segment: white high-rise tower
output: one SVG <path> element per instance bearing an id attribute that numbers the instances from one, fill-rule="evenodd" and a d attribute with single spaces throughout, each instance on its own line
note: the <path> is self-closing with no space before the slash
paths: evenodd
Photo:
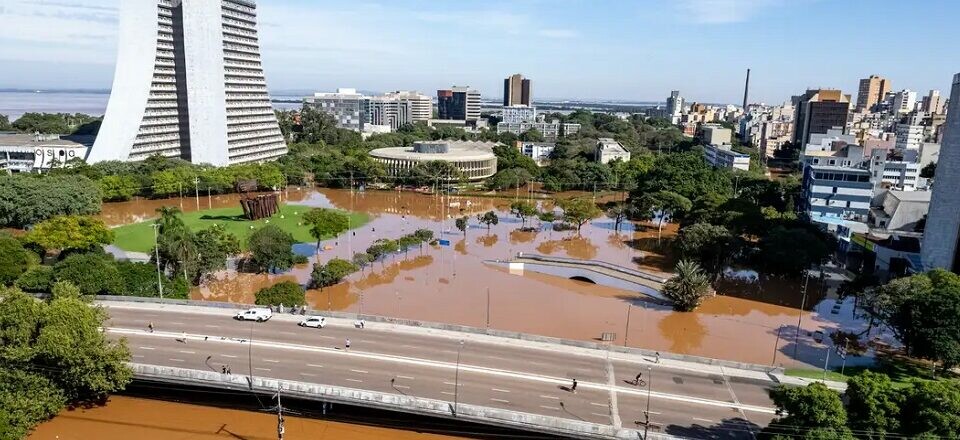
<path id="1" fill-rule="evenodd" d="M 120 3 L 120 26 L 119 51 L 111 96 L 99 134 L 87 158 L 90 163 L 108 160 L 141 160 L 156 154 L 219 166 L 274 159 L 286 153 L 287 148 L 271 106 L 261 63 L 256 25 L 256 4 L 249 0 L 125 0 Z"/>

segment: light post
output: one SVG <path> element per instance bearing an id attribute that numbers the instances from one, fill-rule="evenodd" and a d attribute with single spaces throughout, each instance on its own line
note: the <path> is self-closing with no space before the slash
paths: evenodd
<path id="1" fill-rule="evenodd" d="M 775 365 L 777 357 L 778 351 L 779 342 L 781 337 L 781 332 L 783 328 L 782 324 L 778 329 L 777 334 L 776 342 L 775 343 L 773 353 L 773 360 L 771 365 Z"/>
<path id="2" fill-rule="evenodd" d="M 162 276 L 161 275 L 159 255 L 158 240 L 158 235 L 159 223 L 154 223 L 153 226 L 155 238 L 155 256 L 157 272 L 157 276 L 158 290 L 161 301 L 163 297 Z"/>
<path id="3" fill-rule="evenodd" d="M 458 403 L 459 381 L 459 368 L 461 356 L 461 352 L 464 345 L 464 340 L 461 339 L 459 342 L 457 352 L 457 359 L 455 373 L 455 389 L 454 394 L 455 398 L 454 405 L 454 416 L 458 416 Z"/>
<path id="4" fill-rule="evenodd" d="M 644 413 L 645 419 L 644 440 L 648 440 L 648 435 L 650 424 L 650 402 L 651 394 L 652 372 L 652 367 L 648 367 L 647 390 L 647 396 L 646 409 Z"/>
<path id="5" fill-rule="evenodd" d="M 801 306 L 799 312 L 797 329 L 795 339 L 794 359 L 798 359 L 799 338 L 801 331 L 802 319 L 803 313 L 805 306 L 807 294 L 807 290 L 809 278 L 809 270 L 805 269 L 804 284 L 802 291 L 802 299 Z"/>
<path id="6" fill-rule="evenodd" d="M 488 286 L 486 293 L 486 328 L 489 329 L 490 325 L 490 290 Z"/>
<path id="7" fill-rule="evenodd" d="M 623 345 L 626 347 L 628 342 L 629 330 L 630 320 L 632 308 L 632 304 L 628 303 L 628 308 L 625 328 L 624 337 L 624 341 Z"/>

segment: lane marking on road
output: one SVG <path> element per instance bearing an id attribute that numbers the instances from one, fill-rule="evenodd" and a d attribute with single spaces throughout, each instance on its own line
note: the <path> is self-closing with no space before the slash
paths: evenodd
<path id="1" fill-rule="evenodd" d="M 296 336 L 297 334 L 293 332 L 282 331 L 278 333 L 281 334 L 291 336 Z"/>
<path id="2" fill-rule="evenodd" d="M 603 404 L 594 402 L 590 402 L 591 405 L 596 406 L 603 407 L 605 408 L 609 406 L 608 404 Z"/>
<path id="3" fill-rule="evenodd" d="M 493 398 L 489 399 L 492 401 L 503 403 L 510 403 L 509 401 L 501 399 Z"/>
<path id="4" fill-rule="evenodd" d="M 609 407 L 611 424 L 618 430 L 622 428 L 622 422 L 619 414 L 618 401 L 618 396 L 616 390 L 615 372 L 613 364 L 608 357 L 606 362 L 607 376 L 608 380 L 607 384 L 609 387 Z"/>
<path id="5" fill-rule="evenodd" d="M 559 400 L 560 398 L 556 396 L 541 395 L 538 397 L 549 399 Z"/>
<path id="6" fill-rule="evenodd" d="M 398 375 L 395 377 L 402 379 L 410 380 L 414 380 L 415 378 L 410 376 Z"/>
<path id="7" fill-rule="evenodd" d="M 186 354 L 195 354 L 197 353 L 193 351 L 181 350 L 180 349 L 179 353 Z"/>
<path id="8" fill-rule="evenodd" d="M 493 391 L 505 393 L 509 393 L 512 391 L 508 390 L 501 389 L 495 388 L 490 389 Z"/>
<path id="9" fill-rule="evenodd" d="M 348 379 L 344 379 L 347 381 L 361 383 L 364 381 L 357 379 L 346 378 Z"/>
<path id="10" fill-rule="evenodd" d="M 420 347 L 415 346 L 407 344 L 404 344 L 400 347 L 415 349 L 419 349 Z"/>
<path id="11" fill-rule="evenodd" d="M 234 355 L 230 355 L 222 354 L 223 355 L 218 355 L 227 358 L 236 358 L 238 357 Z"/>
<path id="12" fill-rule="evenodd" d="M 153 347 L 149 347 L 141 346 L 137 348 L 139 349 L 146 350 L 155 350 L 155 348 Z"/>
<path id="13" fill-rule="evenodd" d="M 257 370 L 264 371 L 272 371 L 271 369 L 267 368 L 256 367 L 253 369 Z"/>
<path id="14" fill-rule="evenodd" d="M 336 339 L 332 336 L 324 335 L 317 335 L 318 337 L 326 339 Z"/>
<path id="15" fill-rule="evenodd" d="M 451 395 L 451 396 L 455 394 L 452 392 L 442 391 L 441 393 L 445 395 Z"/>
<path id="16" fill-rule="evenodd" d="M 712 420 L 708 419 L 694 417 L 693 420 L 698 421 L 700 421 L 710 423 L 717 423 Z"/>
<path id="17" fill-rule="evenodd" d="M 280 363 L 280 361 L 271 359 L 263 359 L 264 362 L 275 363 Z"/>
<path id="18" fill-rule="evenodd" d="M 394 388 L 401 389 L 410 389 L 410 387 L 409 386 L 399 385 L 394 385 Z"/>
<path id="19" fill-rule="evenodd" d="M 211 325 L 207 324 L 209 325 L 204 325 L 204 327 L 209 328 L 220 328 L 220 326 L 218 325 Z"/>
<path id="20" fill-rule="evenodd" d="M 185 362 L 185 360 L 176 358 L 169 358 L 170 361 L 179 362 Z"/>
<path id="21" fill-rule="evenodd" d="M 611 415 L 607 414 L 591 413 L 592 415 L 602 417 L 607 418 Z"/>
<path id="22" fill-rule="evenodd" d="M 553 410 L 555 410 L 559 411 L 560 409 L 559 407 L 555 407 L 551 406 L 540 405 L 540 408 L 548 409 Z"/>
<path id="23" fill-rule="evenodd" d="M 134 355 L 131 357 L 136 358 L 144 358 L 144 356 L 142 355 Z"/>
<path id="24" fill-rule="evenodd" d="M 363 374 L 368 374 L 368 371 L 363 370 L 351 369 L 349 370 L 352 372 Z"/>
<path id="25" fill-rule="evenodd" d="M 446 381 L 442 382 L 446 385 L 449 385 L 454 386 L 454 385 L 462 387 L 463 385 L 462 383 L 458 384 L 457 384 L 454 382 Z"/>
<path id="26" fill-rule="evenodd" d="M 315 353 L 322 353 L 332 356 L 351 356 L 356 358 L 451 370 L 457 369 L 458 365 L 452 362 L 437 361 L 418 358 L 366 352 L 351 352 L 339 349 L 286 343 L 274 341 L 252 341 L 246 340 L 244 344 L 269 349 L 299 351 Z M 545 383 L 553 385 L 561 385 L 569 383 L 569 378 L 535 374 L 470 365 L 460 363 L 459 368 L 461 374 L 465 372 Z M 774 408 L 744 404 L 740 404 L 697 397 L 659 392 L 650 392 L 649 396 L 653 398 L 694 404 L 770 414 L 777 414 Z M 172 336 L 180 338 L 182 333 L 161 332 L 145 333 L 138 329 L 116 328 L 109 327 L 105 330 L 115 334 L 146 338 L 155 337 L 165 340 Z M 629 395 L 647 397 L 647 390 L 639 390 L 628 387 L 616 386 L 616 392 Z M 605 383 L 580 382 L 579 386 L 585 389 L 609 391 L 609 385 Z M 221 340 L 217 339 L 210 341 L 234 345 L 240 340 L 233 338 Z M 186 339 L 203 340 L 203 336 L 187 335 Z"/>
<path id="27" fill-rule="evenodd" d="M 662 415 L 662 413 L 661 412 L 649 411 L 649 414 L 654 415 Z"/>
<path id="28" fill-rule="evenodd" d="M 175 325 L 186 325 L 182 322 L 170 322 L 170 324 Z"/>
<path id="29" fill-rule="evenodd" d="M 309 364 L 305 364 L 310 367 L 323 368 L 323 366 L 321 365 L 315 364 L 311 364 L 307 363 Z"/>
<path id="30" fill-rule="evenodd" d="M 301 371 L 300 375 L 305 376 L 311 377 L 315 377 L 317 376 L 316 374 L 308 373 L 302 373 Z"/>

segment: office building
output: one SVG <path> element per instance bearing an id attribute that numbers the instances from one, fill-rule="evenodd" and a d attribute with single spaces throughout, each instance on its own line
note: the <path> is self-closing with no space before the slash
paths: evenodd
<path id="1" fill-rule="evenodd" d="M 922 258 L 924 269 L 942 268 L 958 272 L 958 234 L 960 230 L 960 193 L 957 189 L 960 185 L 960 72 L 954 76 L 947 114 L 947 121 L 944 129 L 935 181 L 933 187 L 929 213 L 927 219 L 922 246 Z"/>
<path id="2" fill-rule="evenodd" d="M 357 131 L 363 131 L 368 117 L 370 98 L 357 92 L 354 88 L 338 88 L 336 92 L 328 93 L 315 93 L 313 97 L 309 97 L 304 100 L 304 105 L 326 113 L 334 117 L 339 128 Z"/>
<path id="3" fill-rule="evenodd" d="M 909 113 L 915 110 L 917 99 L 917 93 L 909 90 L 909 88 L 895 93 L 894 97 L 891 112 L 895 114 L 904 114 Z"/>
<path id="4" fill-rule="evenodd" d="M 533 159 L 536 164 L 541 167 L 546 165 L 549 163 L 550 157 L 556 145 L 555 143 L 517 141 L 516 144 L 517 149 L 525 156 Z"/>
<path id="5" fill-rule="evenodd" d="M 364 131 L 372 131 L 376 126 L 378 131 L 395 131 L 412 120 L 411 115 L 413 111 L 411 103 L 407 101 L 382 97 L 374 97 L 369 99 L 367 109 L 367 113 L 364 123 Z"/>
<path id="6" fill-rule="evenodd" d="M 945 101 L 940 95 L 940 90 L 930 90 L 928 94 L 922 98 L 920 110 L 925 113 L 930 114 L 943 114 Z"/>
<path id="7" fill-rule="evenodd" d="M 471 181 L 483 180 L 497 173 L 497 158 L 493 151 L 494 142 L 455 141 L 441 141 L 429 142 L 414 142 L 410 147 L 397 147 L 377 149 L 370 151 L 370 156 L 377 162 L 383 165 L 388 175 L 392 177 L 402 177 L 420 164 L 436 161 L 442 161 L 452 164 L 462 175 L 441 176 L 442 180 L 449 182 L 457 182 L 462 177 Z"/>
<path id="8" fill-rule="evenodd" d="M 507 107 L 504 107 L 502 111 L 502 122 L 510 124 L 514 124 L 526 122 L 535 122 L 537 118 L 537 114 L 536 107 L 524 106 L 511 106 Z"/>
<path id="9" fill-rule="evenodd" d="M 681 120 L 684 103 L 684 100 L 679 91 L 673 90 L 666 102 L 666 109 L 667 119 L 669 119 L 672 124 L 679 124 Z"/>
<path id="10" fill-rule="evenodd" d="M 504 93 L 503 106 L 505 107 L 521 105 L 526 106 L 532 106 L 532 87 L 531 80 L 523 77 L 520 73 L 509 76 L 504 81 Z"/>
<path id="11" fill-rule="evenodd" d="M 599 138 L 596 147 L 596 160 L 603 164 L 607 164 L 615 160 L 620 160 L 625 162 L 630 160 L 631 155 L 629 151 L 624 148 L 623 145 L 611 138 Z"/>
<path id="12" fill-rule="evenodd" d="M 37 134 L 0 133 L 0 172 L 4 171 L 11 174 L 15 173 L 44 172 L 53 168 L 62 167 L 68 162 L 74 159 L 82 160 L 87 157 L 89 149 L 94 143 L 95 136 L 68 136 Z"/>
<path id="13" fill-rule="evenodd" d="M 481 97 L 480 92 L 466 87 L 457 87 L 455 86 L 450 89 L 438 90 L 437 94 L 438 98 L 438 115 L 440 120 L 455 120 L 476 121 L 480 119 Z"/>
<path id="14" fill-rule="evenodd" d="M 750 161 L 750 155 L 732 151 L 730 144 L 706 144 L 702 146 L 704 158 L 712 167 L 734 169 L 745 171 L 749 171 Z"/>
<path id="15" fill-rule="evenodd" d="M 723 127 L 718 124 L 705 124 L 701 126 L 701 134 L 700 138 L 702 143 L 716 145 L 731 144 L 732 138 L 732 130 Z"/>
<path id="16" fill-rule="evenodd" d="M 509 123 L 501 122 L 497 124 L 497 134 L 508 133 L 512 133 L 518 136 L 533 129 L 537 130 L 543 135 L 546 140 L 554 141 L 564 136 L 576 134 L 580 129 L 582 125 L 575 123 L 571 123 L 549 122 L 544 121 L 540 122 L 531 122 Z"/>
<path id="17" fill-rule="evenodd" d="M 919 149 L 924 140 L 925 127 L 918 124 L 913 124 L 909 123 L 897 124 L 895 131 L 896 135 L 895 148 L 899 150 L 915 150 Z"/>
<path id="18" fill-rule="evenodd" d="M 873 110 L 875 105 L 882 101 L 884 97 L 891 89 L 891 82 L 888 80 L 877 75 L 872 75 L 868 78 L 860 79 L 857 103 L 855 110 L 857 112 L 868 112 Z"/>
<path id="19" fill-rule="evenodd" d="M 87 158 L 88 162 L 112 160 L 141 160 L 154 155 L 181 158 L 199 164 L 204 163 L 218 166 L 275 159 L 288 151 L 280 131 L 268 93 L 261 62 L 255 2 L 247 0 L 200 1 L 140 0 L 119 2 L 119 48 L 113 87 L 99 134 Z"/>
<path id="20" fill-rule="evenodd" d="M 431 97 L 420 93 L 416 91 L 392 91 L 380 96 L 375 97 L 376 99 L 389 100 L 393 100 L 408 103 L 410 110 L 409 120 L 407 122 L 413 123 L 418 122 L 425 122 L 429 120 L 433 117 L 433 103 Z"/>
<path id="21" fill-rule="evenodd" d="M 803 95 L 795 97 L 794 135 L 793 144 L 804 145 L 810 141 L 811 134 L 825 134 L 829 130 L 835 128 L 843 129 L 847 123 L 850 101 L 849 95 L 844 95 L 840 90 L 824 89 L 809 90 Z"/>
<path id="22" fill-rule="evenodd" d="M 802 210 L 811 221 L 825 224 L 829 230 L 836 230 L 837 225 L 851 229 L 851 223 L 867 223 L 874 190 L 869 169 L 819 165 L 805 167 L 802 188 Z"/>

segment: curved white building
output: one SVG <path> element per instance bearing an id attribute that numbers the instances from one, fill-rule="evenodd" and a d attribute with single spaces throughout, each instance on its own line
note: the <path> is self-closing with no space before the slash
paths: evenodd
<path id="1" fill-rule="evenodd" d="M 287 149 L 271 105 L 262 68 L 256 26 L 256 4 L 248 0 L 132 0 L 120 2 L 120 43 L 113 86 L 103 123 L 96 141 L 87 158 L 90 163 L 108 160 L 141 160 L 156 154 L 220 166 L 274 159 L 285 154 Z"/>
<path id="2" fill-rule="evenodd" d="M 370 156 L 376 161 L 383 164 L 388 175 L 396 177 L 403 176 L 407 170 L 414 168 L 419 164 L 435 161 L 441 161 L 453 164 L 462 174 L 464 178 L 473 181 L 485 179 L 497 173 L 497 158 L 493 151 L 494 142 L 449 141 L 437 141 L 435 142 L 415 142 L 412 147 L 405 147 L 383 148 L 370 151 Z M 448 180 L 457 180 L 454 176 Z"/>

